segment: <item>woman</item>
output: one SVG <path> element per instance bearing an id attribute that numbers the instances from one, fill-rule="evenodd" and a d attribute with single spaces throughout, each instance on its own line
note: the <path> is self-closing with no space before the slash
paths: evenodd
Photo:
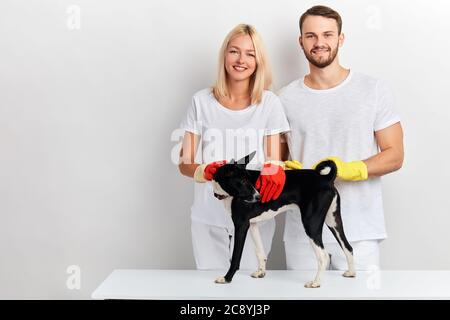
<path id="1" fill-rule="evenodd" d="M 191 222 L 192 241 L 197 269 L 228 269 L 233 249 L 233 224 L 230 216 L 225 210 L 223 203 L 214 197 L 211 183 L 201 183 L 212 180 L 216 169 L 232 158 L 237 160 L 256 150 L 256 155 L 247 168 L 263 167 L 256 184 L 264 203 L 278 197 L 284 185 L 285 176 L 280 161 L 280 134 L 290 129 L 280 102 L 277 96 L 267 90 L 271 84 L 271 74 L 261 39 L 254 28 L 249 25 L 239 24 L 226 37 L 221 48 L 217 81 L 214 87 L 201 90 L 194 95 L 186 116 L 181 123 L 181 127 L 185 132 L 180 158 L 179 168 L 182 174 L 196 180 L 194 202 L 191 208 Z M 258 264 L 251 238 L 245 245 L 241 261 L 241 269 L 256 269 Z M 273 219 L 260 224 L 260 230 L 265 250 L 269 253 L 275 228 L 275 221 Z"/>

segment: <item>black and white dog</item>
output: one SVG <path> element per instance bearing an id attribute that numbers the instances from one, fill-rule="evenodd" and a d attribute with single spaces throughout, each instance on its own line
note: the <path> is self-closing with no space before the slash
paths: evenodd
<path id="1" fill-rule="evenodd" d="M 342 276 L 347 277 L 355 277 L 352 248 L 345 236 L 340 211 L 340 197 L 334 185 L 337 170 L 334 161 L 323 161 L 313 170 L 306 169 L 298 170 L 285 170 L 286 180 L 283 191 L 278 199 L 265 203 L 260 202 L 260 196 L 254 185 L 261 171 L 247 170 L 246 166 L 254 156 L 254 152 L 238 161 L 233 161 L 217 169 L 213 180 L 215 197 L 224 201 L 226 210 L 230 213 L 235 227 L 234 246 L 230 268 L 224 277 L 217 278 L 215 283 L 230 283 L 239 267 L 247 232 L 249 228 L 254 242 L 259 263 L 259 268 L 256 272 L 252 273 L 252 277 L 261 278 L 265 276 L 266 270 L 266 257 L 259 232 L 257 222 L 269 219 L 295 206 L 299 207 L 304 228 L 310 240 L 318 261 L 318 271 L 314 280 L 304 284 L 308 288 L 320 287 L 320 277 L 330 262 L 330 258 L 324 247 L 322 240 L 322 231 L 324 222 L 331 231 L 345 253 L 349 269 Z"/>

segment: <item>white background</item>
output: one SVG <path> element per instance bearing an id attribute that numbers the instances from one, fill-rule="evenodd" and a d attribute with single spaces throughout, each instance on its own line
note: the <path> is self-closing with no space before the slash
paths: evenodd
<path id="1" fill-rule="evenodd" d="M 180 175 L 170 156 L 177 144 L 171 137 L 189 104 L 193 93 L 212 84 L 215 78 L 218 51 L 224 36 L 237 24 L 243 22 L 253 24 L 261 34 L 266 44 L 275 76 L 274 91 L 307 72 L 307 65 L 297 43 L 299 15 L 317 2 L 292 0 L 267 1 L 205 0 L 177 1 L 130 1 L 2 0 L 0 4 L 0 298 L 87 298 L 113 269 L 124 268 L 194 269 L 190 236 L 190 207 L 193 194 L 192 181 Z M 341 13 L 346 41 L 340 53 L 343 66 L 386 80 L 394 90 L 405 133 L 406 157 L 402 171 L 384 177 L 384 199 L 389 238 L 382 245 L 382 268 L 387 269 L 450 269 L 450 220 L 449 171 L 450 105 L 448 101 L 450 64 L 449 57 L 450 5 L 445 1 L 322 1 Z M 282 238 L 283 217 L 279 217 L 273 251 L 269 259 L 269 267 L 282 270 L 285 266 Z M 66 269 L 76 265 L 81 269 L 80 288 L 70 289 L 75 282 Z"/>

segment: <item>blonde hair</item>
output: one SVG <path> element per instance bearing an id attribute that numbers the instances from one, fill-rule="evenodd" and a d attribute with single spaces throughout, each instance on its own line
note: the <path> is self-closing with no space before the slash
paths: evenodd
<path id="1" fill-rule="evenodd" d="M 256 68 L 250 79 L 251 103 L 254 104 L 258 104 L 262 101 L 263 91 L 269 89 L 272 83 L 272 75 L 264 46 L 261 38 L 253 26 L 245 24 L 240 24 L 231 30 L 224 40 L 220 50 L 218 68 L 218 74 L 215 86 L 212 88 L 214 96 L 218 100 L 221 98 L 229 96 L 227 81 L 227 73 L 225 67 L 225 56 L 229 44 L 235 37 L 246 35 L 250 36 L 255 50 Z"/>

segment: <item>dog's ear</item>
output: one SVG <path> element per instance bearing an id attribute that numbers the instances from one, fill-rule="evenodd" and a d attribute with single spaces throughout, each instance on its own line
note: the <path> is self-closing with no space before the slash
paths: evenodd
<path id="1" fill-rule="evenodd" d="M 256 151 L 253 151 L 253 152 L 249 154 L 235 162 L 237 165 L 244 166 L 244 167 L 252 160 L 256 153 Z"/>

